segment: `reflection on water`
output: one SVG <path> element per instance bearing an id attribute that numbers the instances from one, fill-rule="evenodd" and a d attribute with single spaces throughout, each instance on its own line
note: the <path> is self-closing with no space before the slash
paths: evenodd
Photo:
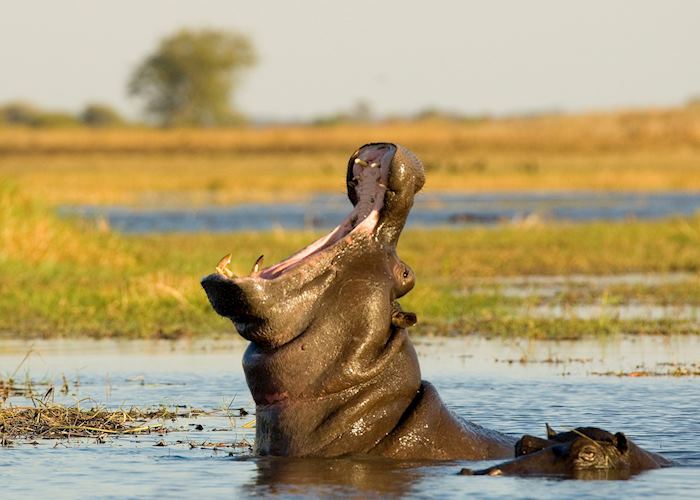
<path id="1" fill-rule="evenodd" d="M 361 457 L 357 458 L 321 459 L 291 459 L 271 457 L 263 457 L 255 460 L 256 466 L 256 474 L 254 480 L 247 484 L 244 491 L 251 495 L 281 494 L 286 495 L 303 494 L 308 495 L 319 494 L 334 495 L 346 493 L 363 496 L 370 495 L 383 495 L 402 496 L 408 494 L 421 479 L 420 463 L 395 461 L 383 459 Z"/>
<path id="2" fill-rule="evenodd" d="M 469 337 L 442 339 L 416 339 L 424 377 L 436 385 L 444 401 L 460 416 L 519 437 L 525 433 L 543 435 L 545 421 L 559 429 L 581 425 L 595 425 L 613 431 L 623 431 L 640 445 L 678 461 L 678 467 L 646 472 L 627 481 L 564 481 L 551 478 L 458 477 L 461 467 L 484 468 L 495 462 L 399 462 L 362 458 L 345 458 L 336 460 L 261 458 L 251 456 L 248 450 L 214 446 L 253 438 L 254 429 L 245 426 L 254 416 L 232 417 L 217 416 L 174 422 L 172 433 L 112 438 L 100 445 L 92 440 L 27 443 L 0 450 L 0 471 L 5 496 L 76 496 L 76 485 L 89 496 L 163 497 L 168 495 L 239 496 L 263 495 L 380 497 L 393 496 L 563 497 L 662 496 L 673 498 L 696 495 L 700 485 L 700 421 L 696 415 L 700 404 L 700 379 L 693 377 L 622 378 L 590 375 L 596 371 L 614 371 L 661 363 L 692 363 L 700 359 L 699 337 L 628 337 L 550 343 L 523 339 L 497 340 Z M 0 372 L 4 377 L 18 369 L 15 378 L 53 381 L 58 387 L 64 374 L 71 384 L 67 395 L 55 394 L 57 402 L 117 406 L 180 405 L 205 408 L 253 408 L 240 365 L 244 342 L 234 337 L 227 341 L 132 342 L 124 341 L 36 341 L 27 360 L 21 363 L 30 346 L 22 341 L 0 343 Z M 5 405 L 27 403 L 20 398 L 11 398 Z"/>

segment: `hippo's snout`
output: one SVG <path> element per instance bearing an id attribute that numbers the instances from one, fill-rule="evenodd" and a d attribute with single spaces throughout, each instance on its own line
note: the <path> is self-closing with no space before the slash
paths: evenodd
<path id="1" fill-rule="evenodd" d="M 207 276 L 201 280 L 201 284 L 204 289 L 213 308 L 218 314 L 225 317 L 232 318 L 236 313 L 234 298 L 237 294 L 238 290 L 234 283 L 220 274 L 215 273 Z"/>

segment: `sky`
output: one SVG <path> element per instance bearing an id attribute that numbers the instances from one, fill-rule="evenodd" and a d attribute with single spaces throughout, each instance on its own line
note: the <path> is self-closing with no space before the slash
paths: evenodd
<path id="1" fill-rule="evenodd" d="M 131 117 L 137 117 L 141 104 L 126 94 L 126 84 L 135 66 L 155 49 L 159 40 L 183 27 L 236 30 L 251 37 L 260 58 L 256 67 L 246 74 L 235 96 L 235 105 L 245 114 L 261 120 L 303 120 L 352 108 L 359 101 L 365 101 L 377 115 L 409 114 L 433 107 L 455 113 L 496 115 L 550 111 L 576 112 L 609 108 L 677 105 L 700 93 L 700 0 L 493 0 L 367 1 L 297 0 L 293 1 L 179 0 L 21 0 L 0 0 L 0 103 L 21 98 L 42 107 L 78 111 L 88 102 L 105 102 Z"/>

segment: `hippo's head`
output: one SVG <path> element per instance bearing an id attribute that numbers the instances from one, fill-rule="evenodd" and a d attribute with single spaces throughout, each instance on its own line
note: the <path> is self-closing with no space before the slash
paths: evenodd
<path id="1" fill-rule="evenodd" d="M 217 272 L 203 279 L 202 284 L 216 313 L 232 320 L 238 332 L 250 342 L 243 359 L 244 372 L 256 406 L 256 451 L 261 454 L 330 456 L 371 450 L 395 426 L 420 389 L 420 372 L 415 352 L 404 329 L 417 321 L 414 314 L 401 311 L 396 300 L 414 287 L 414 273 L 396 254 L 396 246 L 415 196 L 424 184 L 424 170 L 419 160 L 404 147 L 386 142 L 364 145 L 351 156 L 347 168 L 347 194 L 354 208 L 346 219 L 328 234 L 283 261 L 265 268 L 258 261 L 249 275 L 236 278 L 227 266 L 230 256 L 225 257 L 217 267 Z"/>
<path id="2" fill-rule="evenodd" d="M 227 267 L 230 256 L 224 257 L 217 267 L 217 272 L 203 279 L 202 284 L 213 307 L 218 314 L 231 319 L 242 336 L 264 349 L 272 349 L 284 345 L 303 333 L 318 317 L 335 315 L 338 321 L 348 321 L 348 311 L 357 301 L 357 287 L 350 285 L 362 282 L 364 291 L 383 300 L 375 302 L 368 321 L 393 321 L 404 326 L 415 322 L 414 316 L 396 310 L 394 300 L 408 292 L 414 285 L 413 271 L 396 256 L 396 245 L 416 194 L 424 184 L 424 171 L 421 163 L 407 148 L 391 143 L 373 143 L 361 147 L 350 158 L 347 168 L 347 194 L 354 208 L 347 218 L 328 234 L 283 261 L 265 268 L 258 261 L 249 275 L 236 278 Z"/>
<path id="3" fill-rule="evenodd" d="M 552 428 L 548 428 L 548 439 L 543 439 L 528 435 L 523 436 L 515 445 L 516 459 L 477 471 L 465 469 L 461 473 L 465 475 L 552 475 L 579 478 L 622 478 L 630 473 L 630 446 L 624 434 L 620 432 L 613 434 L 601 429 L 592 427 L 581 427 L 565 433 L 549 433 Z"/>

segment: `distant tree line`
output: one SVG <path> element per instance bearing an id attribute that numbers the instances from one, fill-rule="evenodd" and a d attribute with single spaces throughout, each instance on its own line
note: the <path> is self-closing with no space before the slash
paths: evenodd
<path id="1" fill-rule="evenodd" d="M 236 125 L 244 122 L 244 117 L 233 108 L 232 96 L 245 70 L 253 66 L 256 61 L 256 54 L 252 43 L 246 36 L 233 32 L 209 29 L 195 30 L 183 29 L 161 41 L 154 52 L 149 55 L 136 67 L 127 84 L 128 94 L 142 101 L 145 118 L 150 123 L 166 127 L 179 126 L 192 126 L 199 127 Z M 0 106 L 0 126 L 55 127 L 85 126 L 92 127 L 115 127 L 127 125 L 127 121 L 112 107 L 100 103 L 90 104 L 78 114 L 42 110 L 26 102 L 12 102 Z"/>
<path id="2" fill-rule="evenodd" d="M 217 127 L 245 124 L 245 117 L 233 106 L 233 97 L 245 72 L 254 66 L 257 58 L 254 46 L 248 37 L 235 32 L 210 29 L 183 29 L 162 39 L 151 53 L 136 66 L 127 83 L 127 94 L 141 101 L 146 123 L 166 127 Z M 146 124 L 129 122 L 110 106 L 100 103 L 89 104 L 78 114 L 43 110 L 23 101 L 0 105 L 0 126 L 49 127 L 66 127 L 83 126 L 101 128 Z M 489 117 L 470 117 L 453 112 L 436 109 L 426 109 L 410 116 L 389 116 L 379 120 L 368 101 L 361 99 L 345 110 L 318 116 L 309 121 L 313 125 L 330 126 L 341 124 L 401 120 L 426 120 L 481 121 Z"/>
<path id="3" fill-rule="evenodd" d="M 127 121 L 113 108 L 105 104 L 96 103 L 88 104 L 83 110 L 76 114 L 59 111 L 51 111 L 38 108 L 28 102 L 10 102 L 0 106 L 0 126 L 12 126 L 56 128 L 83 126 L 98 128 L 119 127 L 126 125 Z"/>
<path id="4" fill-rule="evenodd" d="M 60 111 L 45 110 L 23 101 L 0 104 L 0 127 L 63 128 L 78 127 L 101 128 L 114 128 L 134 126 L 147 126 L 147 124 L 127 120 L 117 111 L 108 105 L 97 103 L 88 104 L 83 110 L 76 114 Z M 410 115 L 392 116 L 377 118 L 367 101 L 359 101 L 348 110 L 315 117 L 308 122 L 313 125 L 326 126 L 383 122 L 400 120 L 417 121 L 439 120 L 444 121 L 480 122 L 492 119 L 486 115 L 472 116 L 430 108 Z M 159 124 L 167 126 L 215 126 L 213 121 L 200 121 L 178 120 Z M 226 114 L 226 120 L 215 122 L 217 126 L 230 126 L 245 123 L 240 115 Z"/>
<path id="5" fill-rule="evenodd" d="M 237 125 L 245 122 L 245 117 L 233 106 L 233 96 L 245 72 L 255 65 L 257 58 L 254 46 L 249 38 L 236 32 L 211 29 L 183 29 L 162 39 L 153 52 L 148 55 L 136 66 L 127 83 L 127 93 L 142 102 L 146 123 L 167 127 L 216 127 Z M 40 109 L 26 102 L 12 102 L 0 105 L 0 126 L 47 127 L 69 127 L 82 126 L 98 128 L 119 127 L 145 124 L 129 122 L 113 108 L 103 103 L 92 103 L 76 114 Z M 311 124 L 329 126 L 346 123 L 361 123 L 398 120 L 480 122 L 494 119 L 488 115 L 467 115 L 451 110 L 428 108 L 411 115 L 387 116 L 379 120 L 367 101 L 361 99 L 348 109 L 319 116 L 311 120 Z M 559 114 L 559 110 L 545 110 L 537 112 L 516 114 L 511 117 L 529 118 Z M 686 109 L 700 110 L 700 95 L 687 100 Z"/>

